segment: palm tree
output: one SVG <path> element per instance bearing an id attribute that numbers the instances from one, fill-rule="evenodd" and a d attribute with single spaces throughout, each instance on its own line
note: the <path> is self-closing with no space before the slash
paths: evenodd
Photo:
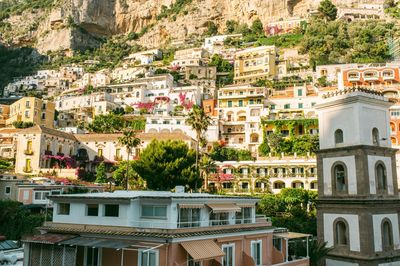
<path id="1" fill-rule="evenodd" d="M 310 240 L 309 241 L 309 250 L 310 264 L 311 266 L 315 266 L 320 265 L 321 260 L 333 249 L 326 246 L 327 244 L 327 242 L 322 242 L 315 240 L 317 239 L 312 239 Z"/>
<path id="2" fill-rule="evenodd" d="M 129 188 L 129 174 L 128 176 L 129 170 L 129 158 L 132 152 L 133 148 L 137 147 L 141 143 L 140 139 L 136 137 L 136 134 L 134 130 L 130 129 L 127 129 L 123 131 L 123 136 L 119 137 L 118 140 L 120 144 L 126 147 L 127 151 L 127 160 L 126 179 L 126 190 L 130 189 Z"/>
<path id="3" fill-rule="evenodd" d="M 200 161 L 201 166 L 200 167 L 202 170 L 202 175 L 204 175 L 204 190 L 208 191 L 208 179 L 210 172 L 211 174 L 212 169 L 216 169 L 217 166 L 216 165 L 214 161 L 208 156 L 203 156 Z"/>
<path id="4" fill-rule="evenodd" d="M 202 136 L 207 130 L 209 125 L 211 125 L 211 118 L 207 115 L 205 114 L 204 109 L 197 105 L 194 105 L 186 120 L 186 123 L 192 127 L 192 128 L 196 133 L 196 170 L 197 175 L 199 175 L 199 166 L 198 161 L 199 153 L 200 141 L 202 137 Z"/>

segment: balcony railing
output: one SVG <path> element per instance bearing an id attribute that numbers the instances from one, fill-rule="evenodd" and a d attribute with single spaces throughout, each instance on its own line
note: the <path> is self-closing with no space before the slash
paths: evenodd
<path id="1" fill-rule="evenodd" d="M 34 154 L 33 150 L 32 150 L 28 149 L 30 150 L 25 150 L 24 153 L 26 155 L 33 155 Z"/>
<path id="2" fill-rule="evenodd" d="M 122 156 L 120 155 L 115 155 L 114 158 L 115 161 L 122 161 Z"/>

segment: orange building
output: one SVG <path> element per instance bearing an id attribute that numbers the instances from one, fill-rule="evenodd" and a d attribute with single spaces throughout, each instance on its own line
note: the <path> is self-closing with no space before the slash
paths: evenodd
<path id="1" fill-rule="evenodd" d="M 352 87 L 356 86 L 365 87 L 372 87 L 381 88 L 389 86 L 398 86 L 400 82 L 400 71 L 398 66 L 363 66 L 365 67 L 353 68 L 345 69 L 340 72 L 339 87 Z"/>

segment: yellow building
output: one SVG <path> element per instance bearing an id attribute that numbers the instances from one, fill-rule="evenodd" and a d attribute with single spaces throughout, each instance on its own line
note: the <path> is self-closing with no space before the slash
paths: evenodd
<path id="1" fill-rule="evenodd" d="M 251 48 L 236 52 L 234 58 L 235 62 L 234 73 L 234 80 L 236 84 L 245 83 L 252 83 L 258 80 L 272 78 L 276 76 L 276 60 L 277 50 L 275 46 L 263 46 L 259 47 Z"/>
<path id="2" fill-rule="evenodd" d="M 7 127 L 11 125 L 16 121 L 27 122 L 31 122 L 37 125 L 45 126 L 49 128 L 53 128 L 54 123 L 55 107 L 55 103 L 32 97 L 24 97 L 10 105 L 10 113 L 9 117 L 6 122 Z"/>

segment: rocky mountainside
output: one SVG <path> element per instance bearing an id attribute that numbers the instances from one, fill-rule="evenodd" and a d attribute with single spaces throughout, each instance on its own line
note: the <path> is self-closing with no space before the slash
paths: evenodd
<path id="1" fill-rule="evenodd" d="M 138 42 L 142 45 L 148 47 L 155 47 L 173 41 L 181 41 L 201 35 L 207 29 L 207 25 L 211 22 L 218 26 L 219 30 L 223 31 L 227 20 L 233 20 L 243 23 L 250 23 L 258 17 L 263 23 L 292 16 L 304 16 L 309 11 L 317 8 L 321 0 L 181 0 L 56 0 L 52 4 L 45 8 L 26 9 L 22 12 L 14 14 L 0 22 L 0 42 L 11 44 L 23 45 L 28 44 L 34 46 L 41 52 L 65 50 L 72 50 L 95 46 L 99 43 L 99 37 L 106 37 L 121 34 L 138 33 Z M 373 3 L 377 1 L 357 0 L 337 0 L 333 3 L 339 6 L 350 6 L 361 1 Z"/>

